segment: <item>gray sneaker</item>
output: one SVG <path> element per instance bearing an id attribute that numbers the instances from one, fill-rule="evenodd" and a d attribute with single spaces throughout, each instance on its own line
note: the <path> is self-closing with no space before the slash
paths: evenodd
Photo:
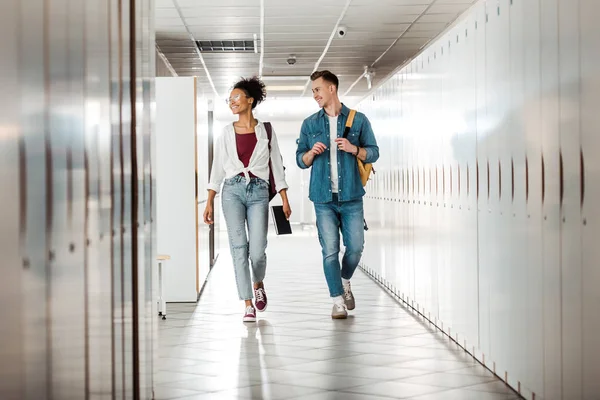
<path id="1" fill-rule="evenodd" d="M 345 304 L 334 304 L 332 311 L 332 319 L 346 319 L 348 315 Z"/>
<path id="2" fill-rule="evenodd" d="M 354 310 L 355 306 L 355 299 L 351 290 L 349 282 L 347 287 L 344 286 L 344 296 L 343 294 L 345 304 L 347 309 L 350 310 Z"/>

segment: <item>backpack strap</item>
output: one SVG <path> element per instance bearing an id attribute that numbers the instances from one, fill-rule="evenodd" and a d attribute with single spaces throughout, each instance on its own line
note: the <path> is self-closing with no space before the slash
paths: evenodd
<path id="1" fill-rule="evenodd" d="M 263 124 L 267 133 L 268 140 L 269 158 L 269 201 L 276 196 L 277 193 L 275 187 L 275 182 L 274 178 L 273 171 L 271 156 L 271 145 L 272 131 L 272 127 L 270 122 L 264 122 Z"/>
<path id="2" fill-rule="evenodd" d="M 356 112 L 354 109 L 351 109 L 349 113 L 349 115 L 346 122 L 345 129 L 343 134 L 343 138 L 347 138 L 347 136 L 352 126 L 353 122 Z"/>
<path id="3" fill-rule="evenodd" d="M 271 144 L 272 130 L 272 126 L 270 122 L 264 122 L 263 124 L 265 127 L 267 134 L 267 135 L 269 142 L 269 148 Z"/>

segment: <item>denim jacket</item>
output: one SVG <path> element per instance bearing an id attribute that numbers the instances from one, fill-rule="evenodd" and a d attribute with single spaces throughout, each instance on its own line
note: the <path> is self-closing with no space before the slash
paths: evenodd
<path id="1" fill-rule="evenodd" d="M 322 108 L 320 111 L 310 116 L 303 121 L 296 154 L 296 161 L 298 166 L 303 169 L 310 168 L 302 160 L 303 155 L 313 147 L 315 143 L 321 142 L 327 146 L 327 151 L 315 157 L 312 167 L 310 180 L 309 199 L 315 203 L 324 203 L 332 201 L 330 158 L 330 135 L 329 118 Z M 338 201 L 351 201 L 362 197 L 365 193 L 359 174 L 356 157 L 349 153 L 337 150 L 338 173 L 340 177 L 338 181 Z M 365 149 L 367 154 L 366 163 L 375 163 L 379 157 L 379 149 L 369 121 L 363 113 L 356 112 L 353 123 L 347 138 L 352 144 Z M 338 117 L 337 136 L 342 138 L 350 109 L 342 104 L 342 110 Z"/>

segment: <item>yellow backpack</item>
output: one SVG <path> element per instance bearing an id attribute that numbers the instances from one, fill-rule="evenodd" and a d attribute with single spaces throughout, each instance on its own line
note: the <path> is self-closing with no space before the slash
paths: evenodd
<path id="1" fill-rule="evenodd" d="M 375 173 L 375 172 L 371 163 L 365 163 L 357 157 L 357 164 L 359 173 L 361 180 L 363 186 L 366 186 L 367 182 L 369 179 L 371 172 Z M 353 122 L 356 112 L 356 111 L 351 109 L 346 123 L 344 132 L 343 137 L 346 138 L 349 132 Z"/>

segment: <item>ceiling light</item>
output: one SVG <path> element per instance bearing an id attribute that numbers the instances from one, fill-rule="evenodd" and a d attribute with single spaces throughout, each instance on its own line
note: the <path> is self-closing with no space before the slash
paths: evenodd
<path id="1" fill-rule="evenodd" d="M 277 85 L 273 86 L 267 86 L 266 89 L 268 91 L 299 91 L 304 90 L 304 86 L 302 85 L 296 85 L 288 86 L 282 85 L 278 86 Z"/>
<path id="2" fill-rule="evenodd" d="M 266 81 L 304 81 L 309 78 L 309 76 L 287 75 L 281 75 L 277 76 L 262 76 L 261 80 Z"/>

